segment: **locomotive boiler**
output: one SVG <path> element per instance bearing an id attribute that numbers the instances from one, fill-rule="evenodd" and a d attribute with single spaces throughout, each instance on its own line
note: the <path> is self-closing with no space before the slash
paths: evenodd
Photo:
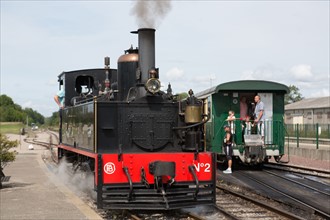
<path id="1" fill-rule="evenodd" d="M 94 188 L 97 193 L 97 207 L 107 209 L 174 209 L 199 205 L 209 205 L 215 203 L 215 191 L 216 159 L 215 154 L 204 151 L 203 125 L 208 120 L 209 116 L 203 113 L 203 103 L 194 96 L 191 90 L 186 100 L 177 100 L 177 96 L 173 95 L 170 84 L 165 92 L 161 90 L 161 83 L 159 79 L 159 69 L 155 67 L 155 29 L 144 28 L 131 33 L 138 35 L 138 47 L 126 49 L 124 54 L 118 58 L 117 69 L 110 68 L 110 58 L 105 57 L 105 68 L 70 71 L 61 73 L 58 78 L 60 89 L 65 90 L 65 107 L 62 111 L 60 131 L 60 142 L 58 146 L 58 154 L 59 160 L 66 158 L 74 167 L 89 170 L 94 174 Z"/>

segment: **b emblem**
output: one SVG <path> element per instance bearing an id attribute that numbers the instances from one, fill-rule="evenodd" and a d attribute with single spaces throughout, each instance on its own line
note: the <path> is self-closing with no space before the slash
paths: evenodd
<path id="1" fill-rule="evenodd" d="M 108 174 L 113 174 L 115 171 L 115 165 L 111 162 L 109 162 L 105 164 L 104 167 L 104 172 Z"/>

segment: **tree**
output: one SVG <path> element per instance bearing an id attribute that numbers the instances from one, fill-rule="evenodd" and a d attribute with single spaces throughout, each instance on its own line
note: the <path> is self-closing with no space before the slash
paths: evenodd
<path id="1" fill-rule="evenodd" d="M 1 95 L 0 98 L 0 106 L 7 106 L 14 105 L 14 103 L 12 99 L 6 95 Z"/>
<path id="2" fill-rule="evenodd" d="M 12 99 L 6 95 L 1 95 L 0 98 L 0 121 L 3 122 L 23 122 L 23 124 L 28 116 L 31 123 L 44 124 L 44 116 L 43 116 L 39 113 L 31 108 L 27 108 L 23 109 L 20 105 L 14 103 Z"/>
<path id="3" fill-rule="evenodd" d="M 189 93 L 184 92 L 182 93 L 175 94 L 177 95 L 177 99 L 178 101 L 186 99 L 189 95 L 187 94 Z"/>
<path id="4" fill-rule="evenodd" d="M 53 112 L 51 117 L 46 118 L 45 121 L 46 125 L 49 126 L 55 126 L 55 127 L 59 125 L 59 112 L 57 111 L 55 112 Z"/>
<path id="5" fill-rule="evenodd" d="M 285 95 L 285 104 L 289 104 L 302 100 L 304 98 L 300 92 L 299 93 L 299 88 L 293 85 L 290 85 L 289 88 L 290 92 L 289 93 Z"/>
<path id="6" fill-rule="evenodd" d="M 44 118 L 41 114 L 36 111 L 35 111 L 31 108 L 25 108 L 24 111 L 25 112 L 28 117 L 29 115 L 29 119 L 31 123 L 35 123 L 44 124 Z"/>
<path id="7" fill-rule="evenodd" d="M 0 117 L 0 121 L 3 122 L 24 122 L 25 118 L 26 118 L 26 114 L 23 112 L 16 109 L 15 110 L 15 106 L 11 105 L 9 106 L 0 106 L 0 113 L 1 111 Z"/>
<path id="8" fill-rule="evenodd" d="M 13 151 L 9 151 L 13 148 L 17 147 L 18 143 L 18 141 L 10 141 L 5 135 L 0 133 L 0 176 L 1 178 L 4 176 L 2 171 L 6 165 L 10 162 L 14 161 L 16 157 L 16 153 Z M 0 188 L 2 187 L 1 180 L 0 182 Z"/>

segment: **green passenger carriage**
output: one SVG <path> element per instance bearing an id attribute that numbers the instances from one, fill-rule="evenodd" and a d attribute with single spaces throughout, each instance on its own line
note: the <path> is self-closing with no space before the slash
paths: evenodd
<path id="1" fill-rule="evenodd" d="M 223 145 L 222 143 L 224 135 L 224 131 L 223 126 L 228 124 L 227 118 L 229 109 L 235 112 L 234 131 L 233 157 L 238 158 L 244 163 L 249 164 L 259 164 L 267 161 L 273 156 L 276 161 L 279 161 L 284 154 L 285 135 L 284 118 L 284 95 L 289 92 L 289 88 L 285 85 L 276 82 L 256 80 L 243 80 L 241 81 L 234 81 L 221 84 L 196 94 L 196 96 L 204 101 L 204 110 L 209 111 L 210 119 L 205 125 L 204 131 L 205 139 L 205 150 L 217 153 L 220 161 L 224 158 Z M 260 131 L 253 121 L 253 113 L 254 99 L 255 95 L 259 95 L 264 103 L 265 107 L 264 137 L 261 136 Z M 252 117 L 250 121 L 243 120 L 240 114 L 240 98 L 245 97 L 248 107 L 250 116 Z"/>

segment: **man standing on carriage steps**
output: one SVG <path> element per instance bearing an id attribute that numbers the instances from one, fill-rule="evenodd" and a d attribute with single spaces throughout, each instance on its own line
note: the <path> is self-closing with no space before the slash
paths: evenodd
<path id="1" fill-rule="evenodd" d="M 261 100 L 260 96 L 258 95 L 256 95 L 254 99 L 254 100 L 256 104 L 254 114 L 255 119 L 254 120 L 255 124 L 259 125 L 258 126 L 258 135 L 259 133 L 262 137 L 263 142 L 264 140 L 264 126 L 265 112 L 265 108 L 264 104 Z"/>
<path id="2" fill-rule="evenodd" d="M 231 170 L 232 164 L 232 156 L 233 152 L 232 143 L 233 136 L 230 130 L 231 130 L 229 125 L 225 125 L 224 127 L 225 131 L 225 135 L 223 141 L 223 145 L 227 161 L 228 161 L 228 168 L 222 172 L 226 174 L 231 174 L 232 172 L 232 168 Z"/>

